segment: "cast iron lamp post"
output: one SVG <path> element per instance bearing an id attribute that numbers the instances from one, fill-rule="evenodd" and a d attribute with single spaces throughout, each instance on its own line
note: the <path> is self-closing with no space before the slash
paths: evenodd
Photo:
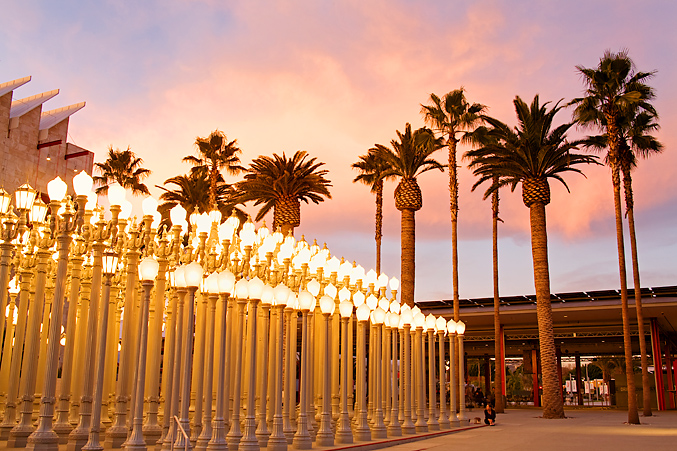
<path id="1" fill-rule="evenodd" d="M 336 431 L 336 442 L 343 444 L 353 443 L 353 436 L 350 427 L 350 420 L 348 410 L 348 358 L 349 354 L 348 347 L 348 323 L 349 319 L 352 315 L 353 305 L 349 300 L 344 300 L 339 304 L 339 308 L 341 319 L 341 346 L 340 350 L 341 360 L 340 389 L 340 411 Z"/>
<path id="2" fill-rule="evenodd" d="M 366 391 L 365 368 L 365 328 L 368 324 L 370 309 L 365 303 L 361 303 L 356 310 L 356 316 L 358 321 L 357 336 L 357 358 L 356 393 L 357 401 L 356 422 L 354 432 L 354 438 L 359 441 L 367 441 L 371 440 L 371 433 L 368 422 L 367 414 Z"/>
<path id="3" fill-rule="evenodd" d="M 459 385 L 459 393 L 460 405 L 458 418 L 461 420 L 465 420 L 465 399 L 464 354 L 463 338 L 465 331 L 465 323 L 459 320 L 456 324 L 456 331 L 458 339 L 459 349 L 458 363 Z"/>

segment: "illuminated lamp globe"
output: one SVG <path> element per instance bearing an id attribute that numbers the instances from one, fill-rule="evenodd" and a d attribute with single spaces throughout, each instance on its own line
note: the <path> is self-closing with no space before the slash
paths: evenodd
<path id="1" fill-rule="evenodd" d="M 412 309 L 412 315 L 417 316 L 415 315 L 422 312 L 418 306 L 414 306 Z"/>
<path id="2" fill-rule="evenodd" d="M 365 277 L 365 272 L 364 268 L 360 265 L 358 265 L 353 268 L 351 276 L 351 283 L 356 283 L 357 283 L 358 279 L 359 281 L 363 281 Z M 354 278 L 354 282 L 353 281 Z"/>
<path id="3" fill-rule="evenodd" d="M 51 201 L 61 201 L 65 197 L 67 190 L 67 184 L 58 176 L 50 181 L 47 185 L 48 194 Z"/>
<path id="4" fill-rule="evenodd" d="M 392 277 L 389 282 L 390 289 L 393 290 L 398 290 L 400 284 L 399 279 L 395 278 L 397 277 Z"/>
<path id="5" fill-rule="evenodd" d="M 319 301 L 320 307 L 321 312 L 326 315 L 331 315 L 333 312 L 335 307 L 335 303 L 333 298 L 328 296 L 329 295 L 325 295 L 321 297 Z"/>
<path id="6" fill-rule="evenodd" d="M 139 276 L 142 281 L 153 281 L 156 277 L 158 273 L 159 269 L 159 263 L 152 257 L 148 256 L 143 259 L 139 264 Z"/>
<path id="7" fill-rule="evenodd" d="M 339 308 L 340 314 L 342 318 L 349 318 L 352 314 L 353 306 L 352 302 L 348 301 L 349 300 L 344 300 L 339 304 Z"/>
<path id="8" fill-rule="evenodd" d="M 348 261 L 344 261 L 344 262 L 340 264 L 337 273 L 338 278 L 341 282 L 343 280 L 348 276 L 349 278 L 351 271 L 352 273 L 352 266 Z"/>
<path id="9" fill-rule="evenodd" d="M 429 330 L 434 330 L 436 325 L 436 319 L 434 315 L 433 314 L 429 314 L 426 318 L 426 329 Z"/>
<path id="10" fill-rule="evenodd" d="M 225 294 L 229 295 L 233 293 L 235 281 L 235 276 L 230 271 L 226 269 L 218 274 L 218 278 L 219 290 L 221 294 Z"/>
<path id="11" fill-rule="evenodd" d="M 29 218 L 32 223 L 44 223 L 48 207 L 40 198 L 37 198 L 33 204 L 29 214 Z"/>
<path id="12" fill-rule="evenodd" d="M 411 309 L 408 304 L 402 304 L 400 310 L 400 314 L 401 314 L 405 311 L 411 311 Z M 412 315 L 413 317 L 413 312 Z"/>
<path id="13" fill-rule="evenodd" d="M 332 284 L 330 283 L 325 287 L 324 291 L 325 295 L 329 296 L 331 299 L 335 299 L 338 291 L 336 287 Z"/>
<path id="14" fill-rule="evenodd" d="M 372 310 L 376 309 L 378 305 L 378 299 L 372 294 L 371 294 L 367 297 L 366 302 L 367 306 Z"/>
<path id="15" fill-rule="evenodd" d="M 240 224 L 240 221 L 235 212 L 234 208 L 231 214 L 231 216 L 225 221 L 230 223 L 234 231 L 238 229 Z"/>
<path id="16" fill-rule="evenodd" d="M 374 310 L 373 315 L 373 319 L 375 324 L 383 324 L 384 322 L 386 313 L 379 307 Z"/>
<path id="17" fill-rule="evenodd" d="M 357 291 L 353 296 L 353 302 L 356 307 L 359 307 L 365 303 L 365 295 L 361 291 Z"/>
<path id="18" fill-rule="evenodd" d="M 447 328 L 447 324 L 446 320 L 442 317 L 441 316 L 436 319 L 436 328 L 438 332 L 441 331 L 446 332 Z"/>
<path id="19" fill-rule="evenodd" d="M 390 303 L 389 310 L 392 312 L 398 314 L 400 313 L 401 306 L 400 306 L 399 302 L 395 301 L 393 301 Z"/>
<path id="20" fill-rule="evenodd" d="M 321 286 L 319 282 L 315 279 L 312 279 L 307 285 L 306 287 L 309 292 L 314 296 L 316 297 L 319 293 Z"/>
<path id="21" fill-rule="evenodd" d="M 378 287 L 381 288 L 386 288 L 388 285 L 388 278 L 386 274 L 382 273 L 381 273 L 378 278 L 377 281 Z"/>
<path id="22" fill-rule="evenodd" d="M 414 325 L 418 328 L 423 328 L 425 325 L 425 315 L 421 313 L 417 313 L 414 317 Z"/>
<path id="23" fill-rule="evenodd" d="M 123 200 L 120 206 L 121 210 L 119 214 L 119 218 L 125 220 L 130 218 L 132 211 L 132 207 L 133 207 L 131 202 L 126 200 Z"/>
<path id="24" fill-rule="evenodd" d="M 301 290 L 298 295 L 298 301 L 300 310 L 307 312 L 314 307 L 315 302 L 315 298 L 309 291 L 305 290 Z"/>
<path id="25" fill-rule="evenodd" d="M 393 312 L 391 312 L 387 314 L 388 320 L 390 327 L 397 327 L 399 326 L 400 318 L 398 314 Z"/>
<path id="26" fill-rule="evenodd" d="M 15 197 L 15 202 L 16 208 L 22 211 L 26 211 L 30 209 L 36 197 L 37 193 L 31 186 L 26 183 L 20 186 L 14 193 Z"/>
<path id="27" fill-rule="evenodd" d="M 197 227 L 198 219 L 200 215 L 196 209 L 189 217 L 189 222 L 193 227 Z"/>
<path id="28" fill-rule="evenodd" d="M 257 277 L 255 277 L 249 281 L 248 286 L 248 298 L 254 300 L 260 300 L 263 290 L 264 284 L 262 280 Z"/>
<path id="29" fill-rule="evenodd" d="M 8 290 L 10 294 L 15 295 L 17 295 L 20 291 L 19 283 L 18 282 L 15 274 L 15 277 L 9 282 L 9 286 Z"/>
<path id="30" fill-rule="evenodd" d="M 104 250 L 102 258 L 103 270 L 104 274 L 108 275 L 112 275 L 116 272 L 118 264 L 119 259 L 117 253 L 109 249 L 105 251 Z"/>
<path id="31" fill-rule="evenodd" d="M 241 240 L 242 245 L 246 247 L 251 247 L 255 241 L 256 239 L 256 233 L 251 229 L 242 227 L 244 228 L 240 231 L 239 236 Z"/>
<path id="32" fill-rule="evenodd" d="M 193 262 L 185 266 L 185 278 L 187 286 L 193 288 L 197 288 L 199 285 L 203 275 L 203 269 L 201 265 L 196 262 Z"/>
<path id="33" fill-rule="evenodd" d="M 218 235 L 221 240 L 226 240 L 231 241 L 233 237 L 234 232 L 233 223 L 227 220 L 221 224 L 218 228 Z"/>
<path id="34" fill-rule="evenodd" d="M 389 314 L 386 312 L 384 315 L 384 319 L 383 324 L 384 324 L 386 328 L 390 328 Z"/>
<path id="35" fill-rule="evenodd" d="M 85 206 L 85 210 L 89 211 L 93 211 L 96 207 L 98 202 L 98 196 L 95 192 L 91 191 L 87 194 L 87 200 Z"/>
<path id="36" fill-rule="evenodd" d="M 344 301 L 348 301 L 350 298 L 351 293 L 350 292 L 346 287 L 343 287 L 338 293 L 339 301 L 343 302 Z"/>
<path id="37" fill-rule="evenodd" d="M 264 284 L 263 290 L 261 296 L 261 303 L 266 306 L 270 306 L 272 304 L 274 297 L 274 291 L 273 287 L 268 284 Z"/>
<path id="38" fill-rule="evenodd" d="M 327 262 L 326 267 L 327 272 L 332 273 L 337 273 L 340 265 L 340 262 L 335 256 L 330 258 Z"/>
<path id="39" fill-rule="evenodd" d="M 222 213 L 217 209 L 212 209 L 209 213 L 209 217 L 211 222 L 213 223 L 220 224 L 222 217 Z"/>
<path id="40" fill-rule="evenodd" d="M 299 309 L 299 305 L 298 298 L 297 294 L 293 292 L 290 292 L 290 295 L 286 303 L 286 308 L 297 310 Z"/>
<path id="41" fill-rule="evenodd" d="M 186 288 L 187 284 L 185 278 L 185 265 L 182 265 L 175 269 L 174 274 L 175 286 L 178 288 Z"/>
<path id="42" fill-rule="evenodd" d="M 452 319 L 450 319 L 447 323 L 447 330 L 449 334 L 455 335 L 456 333 L 456 322 Z"/>
<path id="43" fill-rule="evenodd" d="M 399 319 L 398 328 L 399 330 L 403 330 L 404 328 L 405 323 L 401 315 L 399 315 Z"/>
<path id="44" fill-rule="evenodd" d="M 158 212 L 157 211 L 152 215 L 151 228 L 153 229 L 157 229 L 159 225 L 162 220 L 162 215 Z"/>
<path id="45" fill-rule="evenodd" d="M 378 306 L 386 312 L 388 311 L 390 303 L 386 298 L 380 298 L 378 304 Z"/>
<path id="46" fill-rule="evenodd" d="M 243 300 L 248 298 L 248 281 L 245 279 L 239 279 L 235 285 L 235 293 L 236 297 Z"/>
<path id="47" fill-rule="evenodd" d="M 456 333 L 459 335 L 464 335 L 466 328 L 466 326 L 464 322 L 459 320 L 456 325 Z"/>
<path id="48" fill-rule="evenodd" d="M 5 214 L 8 212 L 9 206 L 11 202 L 11 196 L 8 192 L 1 188 L 0 189 L 0 214 Z"/>
<path id="49" fill-rule="evenodd" d="M 363 304 L 356 308 L 356 316 L 358 320 L 363 322 L 369 320 L 370 310 L 366 304 Z"/>
<path id="50" fill-rule="evenodd" d="M 198 235 L 202 233 L 209 233 L 211 226 L 211 219 L 207 213 L 203 213 L 196 217 L 196 221 L 197 231 Z"/>
<path id="51" fill-rule="evenodd" d="M 124 188 L 115 182 L 108 187 L 108 198 L 110 205 L 122 206 L 122 204 L 125 200 L 126 192 Z"/>
<path id="52" fill-rule="evenodd" d="M 377 276 L 376 272 L 372 269 L 371 269 L 366 273 L 364 281 L 367 285 L 375 285 L 377 280 Z"/>
<path id="53" fill-rule="evenodd" d="M 173 226 L 177 226 L 182 227 L 186 222 L 185 217 L 186 219 L 186 210 L 182 206 L 177 204 L 177 205 L 173 207 L 170 211 L 170 219 Z"/>
<path id="54" fill-rule="evenodd" d="M 260 239 L 264 239 L 269 236 L 270 236 L 270 231 L 264 223 L 257 231 L 257 234 Z"/>
<path id="55" fill-rule="evenodd" d="M 151 196 L 149 196 L 143 200 L 142 205 L 142 209 L 144 216 L 153 216 L 157 211 L 158 205 L 158 201 Z"/>
<path id="56" fill-rule="evenodd" d="M 73 177 L 73 187 L 76 195 L 81 196 L 86 196 L 92 191 L 93 181 L 92 177 L 83 170 L 79 173 Z"/>
<path id="57" fill-rule="evenodd" d="M 413 317 L 410 309 L 402 309 L 401 318 L 405 325 L 412 325 Z"/>
<path id="58" fill-rule="evenodd" d="M 281 283 L 279 283 L 273 290 L 275 305 L 286 305 L 287 300 L 291 292 L 287 286 Z"/>
<path id="59" fill-rule="evenodd" d="M 298 261 L 301 265 L 306 264 L 310 261 L 311 256 L 310 252 L 308 248 L 304 247 L 299 251 L 297 255 Z"/>
<path id="60" fill-rule="evenodd" d="M 209 294 L 219 294 L 218 274 L 216 273 L 212 273 L 207 277 L 205 281 L 205 285 L 206 289 Z"/>
<path id="61" fill-rule="evenodd" d="M 249 217 L 247 221 L 243 224 L 242 229 L 243 230 L 251 231 L 255 232 L 255 226 L 253 222 L 251 221 L 251 217 Z"/>

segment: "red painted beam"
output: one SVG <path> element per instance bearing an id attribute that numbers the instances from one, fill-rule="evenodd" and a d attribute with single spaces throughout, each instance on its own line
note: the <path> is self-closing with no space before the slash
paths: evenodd
<path id="1" fill-rule="evenodd" d="M 47 147 L 56 146 L 54 145 L 59 145 L 63 142 L 62 141 L 61 139 L 57 140 L 43 143 L 39 143 L 37 146 L 37 149 L 41 149 Z"/>
<path id="2" fill-rule="evenodd" d="M 660 336 L 657 319 L 655 318 L 651 318 L 650 328 L 651 330 L 651 338 L 653 354 L 654 372 L 656 383 L 656 391 L 658 408 L 659 412 L 665 410 L 665 405 L 664 390 L 662 352 L 660 344 Z"/>
<path id="3" fill-rule="evenodd" d="M 82 152 L 78 152 L 64 155 L 64 159 L 67 160 L 73 158 L 74 158 L 87 155 L 91 152 L 88 151 L 80 151 Z"/>
<path id="4" fill-rule="evenodd" d="M 537 351 L 538 350 L 534 349 L 531 351 L 532 355 L 532 366 L 533 388 L 532 386 L 533 392 L 533 399 L 535 407 L 541 407 L 540 398 L 540 394 L 538 376 L 538 358 Z"/>

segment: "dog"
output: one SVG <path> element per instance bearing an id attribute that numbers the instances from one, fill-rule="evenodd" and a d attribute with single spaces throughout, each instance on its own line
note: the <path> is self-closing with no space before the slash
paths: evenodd
<path id="1" fill-rule="evenodd" d="M 481 424 L 481 418 L 479 417 L 474 417 L 471 422 L 473 424 Z"/>

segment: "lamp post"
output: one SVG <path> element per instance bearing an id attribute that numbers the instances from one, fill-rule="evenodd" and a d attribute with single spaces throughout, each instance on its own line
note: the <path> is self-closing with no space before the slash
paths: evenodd
<path id="1" fill-rule="evenodd" d="M 450 420 L 451 427 L 460 427 L 460 422 L 457 413 L 457 393 L 458 389 L 457 376 L 457 361 L 455 356 L 456 342 L 456 322 L 451 318 L 447 323 L 447 328 L 449 340 L 450 356 L 449 360 L 450 370 L 450 414 L 449 412 Z"/>
<path id="2" fill-rule="evenodd" d="M 373 312 L 373 320 L 375 324 L 374 337 L 374 349 L 375 353 L 374 360 L 374 389 L 375 395 L 373 412 L 372 437 L 375 439 L 386 438 L 387 432 L 383 419 L 384 416 L 382 403 L 381 378 L 382 365 L 381 367 L 382 351 L 381 341 L 383 324 L 385 319 L 385 312 L 378 306 Z"/>
<path id="3" fill-rule="evenodd" d="M 437 418 L 436 409 L 436 404 L 435 369 L 435 341 L 434 336 L 436 324 L 436 319 L 433 314 L 429 314 L 426 318 L 426 327 L 428 335 L 428 361 L 429 367 L 428 371 L 429 387 L 429 395 L 428 400 L 429 404 L 428 427 L 430 431 L 440 430 L 440 426 Z"/>
<path id="4" fill-rule="evenodd" d="M 320 420 L 320 425 L 317 433 L 316 442 L 318 446 L 333 446 L 334 442 L 333 433 L 331 429 L 331 389 L 330 382 L 331 362 L 330 358 L 331 354 L 330 331 L 329 327 L 330 317 L 335 307 L 334 299 L 327 295 L 320 297 L 320 309 L 324 318 L 323 353 L 325 357 L 324 364 L 324 368 L 322 368 L 322 407 Z"/>
<path id="5" fill-rule="evenodd" d="M 392 345 L 391 355 L 392 359 L 390 363 L 391 391 L 391 404 L 390 421 L 387 429 L 388 435 L 396 437 L 402 435 L 402 428 L 399 421 L 398 390 L 398 369 L 397 364 L 398 356 L 397 352 L 398 334 L 398 327 L 400 320 L 400 315 L 392 310 L 389 314 L 389 322 L 391 325 Z"/>
<path id="6" fill-rule="evenodd" d="M 256 388 L 255 384 L 256 380 L 256 350 L 257 306 L 260 301 L 264 284 L 258 277 L 255 277 L 248 282 L 248 295 L 249 301 L 248 305 L 247 326 L 247 339 L 249 371 L 248 388 L 248 393 L 243 435 L 239 445 L 238 450 L 245 451 L 258 451 L 260 448 L 256 434 L 255 399 Z"/>
<path id="7" fill-rule="evenodd" d="M 99 318 L 99 338 L 97 342 L 98 349 L 97 354 L 95 388 L 94 393 L 92 423 L 88 441 L 82 449 L 89 451 L 102 451 L 103 447 L 100 442 L 101 416 L 105 359 L 106 355 L 107 329 L 109 310 L 109 304 L 111 283 L 111 279 L 118 267 L 118 256 L 113 250 L 108 250 L 103 253 L 103 271 L 105 278 L 102 303 L 101 314 Z"/>
<path id="8" fill-rule="evenodd" d="M 241 340 L 244 321 L 244 307 L 247 301 L 248 293 L 248 282 L 244 279 L 240 279 L 235 285 L 235 293 L 237 300 L 237 308 L 233 333 L 233 348 L 235 352 L 234 359 L 235 364 L 233 378 L 233 408 L 229 431 L 226 437 L 228 449 L 238 449 L 242 434 L 240 426 L 241 379 L 242 359 L 242 345 Z"/>
<path id="9" fill-rule="evenodd" d="M 463 338 L 465 330 L 465 325 L 463 321 L 458 321 L 456 325 L 456 331 L 458 339 L 459 350 L 458 361 L 459 387 L 460 407 L 458 416 L 459 420 L 465 420 L 465 395 L 464 360 L 464 353 Z"/>
<path id="10" fill-rule="evenodd" d="M 449 429 L 450 425 L 449 418 L 446 413 L 446 381 L 445 374 L 446 376 L 445 365 L 445 333 L 447 329 L 447 321 L 441 316 L 436 318 L 436 327 L 438 336 L 439 354 L 439 376 L 440 396 L 439 409 L 440 409 L 438 422 L 441 429 Z"/>
<path id="11" fill-rule="evenodd" d="M 357 335 L 357 366 L 356 385 L 357 405 L 356 420 L 354 432 L 354 439 L 360 441 L 367 441 L 371 440 L 371 433 L 368 422 L 367 414 L 366 391 L 365 368 L 365 327 L 367 327 L 370 311 L 369 307 L 363 303 L 356 309 L 356 316 L 358 320 Z"/>
<path id="12" fill-rule="evenodd" d="M 416 382 L 417 403 L 415 428 L 417 433 L 426 432 L 428 431 L 428 427 L 424 417 L 425 397 L 424 378 L 423 357 L 422 352 L 423 348 L 422 337 L 423 328 L 425 324 L 425 316 L 419 312 L 414 317 L 414 321 L 416 326 L 415 335 L 415 342 L 416 356 L 415 360 Z"/>
<path id="13" fill-rule="evenodd" d="M 271 404 L 274 406 L 272 432 L 268 439 L 267 447 L 268 451 L 287 451 L 287 439 L 284 434 L 282 413 L 283 373 L 283 364 L 284 316 L 283 312 L 290 294 L 290 290 L 283 284 L 279 283 L 274 289 L 275 308 L 277 309 L 277 325 L 276 327 L 277 339 L 275 343 L 275 355 L 276 359 L 275 368 L 275 387 L 271 394 Z M 311 442 L 306 428 L 305 433 L 307 437 L 307 446 L 299 449 L 307 449 L 311 447 Z M 301 428 L 301 415 L 305 416 L 304 407 L 301 403 L 301 414 L 299 414 L 299 420 L 298 427 Z M 301 362 L 303 366 L 305 361 L 302 347 Z M 305 322 L 304 322 L 302 339 L 305 340 Z M 303 398 L 303 385 L 301 385 L 301 401 Z M 306 446 L 306 441 L 301 439 L 302 444 Z M 302 377 L 301 384 L 305 382 L 304 377 Z M 306 309 L 304 316 L 308 313 Z"/>
<path id="14" fill-rule="evenodd" d="M 405 434 L 413 434 L 416 432 L 414 423 L 413 423 L 411 414 L 412 406 L 412 399 L 411 348 L 411 324 L 413 320 L 411 310 L 409 309 L 403 310 L 402 315 L 404 342 L 404 362 L 403 366 L 404 380 L 404 419 L 402 425 L 402 432 Z"/>
<path id="15" fill-rule="evenodd" d="M 261 329 L 259 332 L 262 338 L 260 342 L 261 348 L 257 354 L 262 358 L 258 361 L 261 365 L 258 378 L 259 386 L 258 392 L 260 396 L 258 418 L 258 425 L 255 433 L 261 447 L 267 447 L 268 438 L 271 433 L 267 425 L 266 419 L 267 403 L 266 404 L 268 380 L 270 368 L 268 368 L 268 342 L 269 326 L 268 321 L 272 303 L 274 296 L 273 289 L 270 285 L 265 284 L 262 291 L 261 297 L 261 301 L 263 313 L 261 317 Z"/>
<path id="16" fill-rule="evenodd" d="M 202 266 L 195 261 L 185 266 L 185 272 L 184 274 L 186 285 L 188 289 L 188 303 L 186 307 L 186 313 L 187 317 L 186 326 L 186 336 L 184 342 L 183 356 L 181 388 L 181 395 L 180 424 L 184 431 L 189 431 L 190 424 L 189 419 L 190 395 L 192 357 L 194 322 L 194 314 L 195 294 L 202 278 L 203 272 Z M 186 442 L 184 438 L 183 434 L 177 433 L 175 448 L 191 448 L 190 441 Z"/>
<path id="17" fill-rule="evenodd" d="M 348 323 L 349 319 L 352 315 L 353 305 L 349 300 L 343 300 L 339 305 L 341 320 L 341 346 L 340 350 L 341 360 L 340 389 L 340 411 L 336 431 L 336 442 L 342 444 L 353 443 L 353 439 L 352 432 L 350 428 L 350 420 L 348 410 L 348 358 L 349 354 L 348 347 Z"/>

